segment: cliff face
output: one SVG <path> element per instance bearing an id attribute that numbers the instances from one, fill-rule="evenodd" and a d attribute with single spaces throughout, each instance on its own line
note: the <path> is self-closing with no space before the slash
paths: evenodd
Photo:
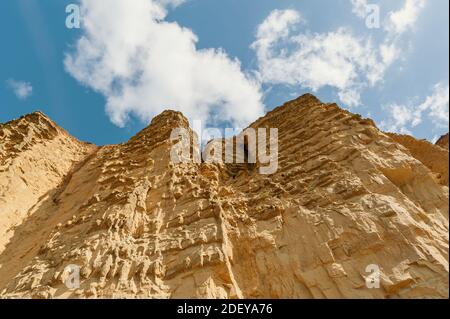
<path id="1" fill-rule="evenodd" d="M 198 163 L 173 164 L 169 156 L 175 141 L 169 140 L 172 129 L 181 127 L 189 130 L 189 123 L 180 113 L 167 111 L 156 117 L 148 127 L 127 143 L 99 148 L 76 141 L 41 114 L 31 115 L 38 123 L 26 118 L 0 126 L 0 155 L 4 171 L 0 171 L 0 199 L 1 225 L 11 230 L 1 240 L 8 243 L 0 254 L 0 292 L 2 297 L 67 298 L 125 297 L 144 298 L 448 298 L 448 161 L 442 164 L 440 155 L 427 162 L 405 143 L 378 130 L 372 121 L 344 111 L 334 104 L 323 104 L 312 95 L 305 95 L 278 108 L 252 124 L 252 128 L 279 128 L 278 170 L 270 175 L 259 174 L 260 163 L 249 165 Z M 65 285 L 67 265 L 78 265 L 80 269 L 80 288 L 71 290 Z M 380 288 L 369 288 L 366 280 L 374 266 L 380 270 Z M 13 136 L 32 131 L 35 136 L 20 148 L 14 147 Z M 438 175 L 446 164 L 447 183 Z M 21 186 L 4 187 L 13 180 Z M 438 152 L 441 148 L 430 144 L 429 149 Z M 16 163 L 25 158 L 29 166 Z"/>
<path id="2" fill-rule="evenodd" d="M 411 136 L 388 133 L 389 136 L 394 140 L 405 147 L 410 153 L 414 157 L 420 161 L 433 172 L 434 178 L 443 185 L 449 186 L 449 176 L 448 169 L 449 157 L 448 146 L 445 150 L 445 144 L 443 139 L 440 140 L 441 144 L 438 143 L 434 145 L 425 140 L 417 140 Z M 441 146 L 439 148 L 435 145 Z"/>
<path id="3" fill-rule="evenodd" d="M 437 145 L 447 150 L 448 152 L 449 148 L 449 135 L 448 133 L 440 137 L 436 144 Z"/>
<path id="4" fill-rule="evenodd" d="M 21 224 L 29 215 L 33 206 L 43 198 L 51 195 L 52 191 L 61 183 L 73 167 L 87 155 L 95 150 L 95 146 L 79 142 L 68 134 L 40 112 L 36 112 L 5 124 L 0 124 L 0 240 L 0 254 L 4 249 L 6 244 L 14 233 L 16 226 Z"/>

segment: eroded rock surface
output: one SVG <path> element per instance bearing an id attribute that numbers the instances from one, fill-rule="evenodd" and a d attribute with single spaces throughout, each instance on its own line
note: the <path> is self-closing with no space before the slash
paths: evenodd
<path id="1" fill-rule="evenodd" d="M 388 135 L 397 142 L 407 148 L 411 155 L 420 161 L 432 171 L 437 181 L 444 185 L 449 186 L 449 175 L 448 170 L 449 154 L 448 149 L 442 148 L 443 144 L 439 146 L 433 144 L 425 140 L 416 140 L 414 137 L 406 135 L 400 135 L 389 133 Z"/>
<path id="2" fill-rule="evenodd" d="M 0 125 L 0 253 L 2 252 L 6 244 L 13 234 L 17 226 L 30 216 L 33 207 L 54 192 L 56 187 L 62 184 L 72 169 L 91 153 L 95 152 L 96 147 L 90 144 L 80 142 L 75 139 L 40 112 L 36 112 L 13 121 Z"/>
<path id="3" fill-rule="evenodd" d="M 440 146 L 441 147 L 447 149 L 445 150 L 449 150 L 449 135 L 448 133 L 440 137 L 436 143 L 436 145 Z"/>
<path id="4" fill-rule="evenodd" d="M 2 297 L 64 298 L 420 298 L 448 298 L 448 162 L 434 166 L 422 159 L 404 143 L 380 131 L 373 122 L 343 110 L 334 104 L 324 104 L 311 95 L 305 95 L 276 109 L 254 123 L 251 128 L 279 128 L 279 169 L 272 175 L 259 174 L 260 163 L 249 165 L 198 163 L 173 164 L 170 160 L 172 128 L 190 128 L 182 113 L 167 111 L 156 117 L 148 127 L 126 143 L 98 148 L 75 141 L 40 114 L 36 130 L 44 129 L 53 138 L 16 150 L 10 136 L 34 127 L 33 121 L 21 125 L 15 122 L 0 126 L 0 145 L 2 165 L 11 171 L 11 162 L 28 154 L 31 167 L 44 162 L 34 173 L 26 169 L 21 175 L 9 174 L 40 190 L 32 199 L 24 192 L 0 189 L 1 221 L 8 212 L 22 217 L 15 220 L 11 236 L 1 239 L 10 242 L 0 255 L 0 291 Z M 71 291 L 64 283 L 68 274 L 64 270 L 71 264 L 80 266 L 81 286 Z M 370 264 L 380 268 L 380 288 L 369 289 L 366 284 Z M 438 167 L 447 165 L 447 184 L 436 176 Z M 0 186 L 12 179 L 0 172 Z M 52 170 L 51 159 L 59 159 Z M 64 156 L 55 152 L 64 149 Z"/>

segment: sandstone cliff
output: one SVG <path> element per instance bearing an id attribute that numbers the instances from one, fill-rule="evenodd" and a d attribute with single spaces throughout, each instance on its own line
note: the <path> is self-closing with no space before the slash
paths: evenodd
<path id="1" fill-rule="evenodd" d="M 425 140 L 417 140 L 411 136 L 388 133 L 389 136 L 397 142 L 407 148 L 411 155 L 420 161 L 432 171 L 437 181 L 443 185 L 449 186 L 449 176 L 448 169 L 449 155 L 448 148 L 444 149 L 433 144 Z M 444 147 L 444 144 L 439 145 Z"/>
<path id="2" fill-rule="evenodd" d="M 445 150 L 449 150 L 449 135 L 447 132 L 447 134 L 440 137 L 436 143 L 436 145 L 437 145 L 441 147 L 447 149 Z"/>
<path id="3" fill-rule="evenodd" d="M 3 250 L 5 245 L 13 234 L 16 226 L 21 224 L 30 214 L 34 205 L 44 197 L 49 195 L 67 176 L 71 169 L 90 153 L 94 151 L 96 147 L 92 145 L 79 142 L 41 113 L 37 112 L 13 121 L 0 125 L 0 249 L 0 254 Z"/>
<path id="4" fill-rule="evenodd" d="M 419 140 L 382 133 L 371 121 L 345 111 L 334 104 L 324 104 L 311 95 L 305 95 L 274 110 L 255 122 L 251 128 L 279 128 L 279 169 L 272 175 L 258 174 L 260 163 L 248 165 L 199 163 L 173 164 L 170 160 L 170 151 L 174 143 L 170 138 L 171 129 L 181 127 L 189 129 L 189 123 L 181 113 L 167 111 L 156 117 L 148 127 L 126 143 L 99 148 L 76 141 L 42 114 L 34 114 L 0 126 L 0 227 L 9 231 L 1 236 L 0 269 L 0 297 L 67 298 L 421 298 L 448 298 L 448 152 L 430 144 L 422 151 Z M 67 265 L 81 266 L 81 286 L 73 291 L 64 285 Z M 380 287 L 371 289 L 366 286 L 369 264 L 380 268 Z M 427 158 L 421 151 L 434 154 Z"/>

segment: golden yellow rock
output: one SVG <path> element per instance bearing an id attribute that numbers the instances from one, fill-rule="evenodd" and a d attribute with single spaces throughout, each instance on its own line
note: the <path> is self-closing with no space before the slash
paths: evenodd
<path id="1" fill-rule="evenodd" d="M 447 132 L 447 134 L 440 137 L 436 143 L 436 145 L 437 145 L 441 147 L 447 149 L 445 150 L 449 150 L 449 135 Z"/>
<path id="2" fill-rule="evenodd" d="M 448 151 L 415 140 L 383 133 L 371 121 L 343 110 L 334 104 L 324 104 L 311 95 L 305 95 L 274 110 L 252 124 L 252 128 L 279 128 L 279 169 L 272 175 L 259 174 L 260 163 L 253 165 L 194 163 L 174 164 L 170 162 L 171 131 L 177 127 L 189 128 L 188 121 L 178 112 L 167 111 L 156 117 L 149 126 L 126 143 L 98 148 L 75 140 L 43 115 L 36 113 L 0 126 L 0 250 L 0 294 L 5 298 L 364 298 L 448 298 Z M 80 287 L 67 286 L 67 266 L 80 266 Z M 379 286 L 373 276 L 374 271 L 379 271 Z"/>
<path id="3" fill-rule="evenodd" d="M 400 135 L 389 133 L 388 135 L 393 139 L 407 148 L 411 155 L 420 161 L 434 173 L 437 180 L 443 185 L 449 186 L 449 182 L 448 177 L 449 177 L 448 168 L 449 156 L 448 147 L 445 149 L 444 139 L 441 139 L 441 147 L 434 145 L 427 141 L 423 140 L 417 140 L 411 136 L 405 135 Z"/>

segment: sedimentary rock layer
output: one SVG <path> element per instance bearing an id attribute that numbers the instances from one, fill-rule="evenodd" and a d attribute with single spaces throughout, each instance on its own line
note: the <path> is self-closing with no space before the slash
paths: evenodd
<path id="1" fill-rule="evenodd" d="M 99 148 L 76 141 L 40 113 L 0 126 L 0 149 L 2 170 L 0 174 L 0 221 L 9 231 L 1 240 L 7 244 L 0 254 L 0 291 L 2 297 L 66 298 L 396 298 L 448 298 L 448 151 L 427 144 L 424 151 L 436 154 L 429 159 L 421 153 L 419 140 L 382 133 L 372 121 L 342 110 L 335 104 L 324 104 L 311 95 L 305 95 L 274 110 L 252 124 L 251 128 L 278 128 L 279 142 L 278 170 L 272 175 L 259 174 L 260 163 L 249 165 L 188 162 L 174 165 L 171 161 L 170 152 L 175 142 L 169 138 L 173 128 L 190 128 L 182 113 L 167 111 L 156 117 L 148 127 L 128 142 Z M 69 289 L 65 284 L 67 265 L 80 266 L 81 284 L 78 289 Z M 380 270 L 380 288 L 369 288 L 365 281 L 374 265 Z"/>

